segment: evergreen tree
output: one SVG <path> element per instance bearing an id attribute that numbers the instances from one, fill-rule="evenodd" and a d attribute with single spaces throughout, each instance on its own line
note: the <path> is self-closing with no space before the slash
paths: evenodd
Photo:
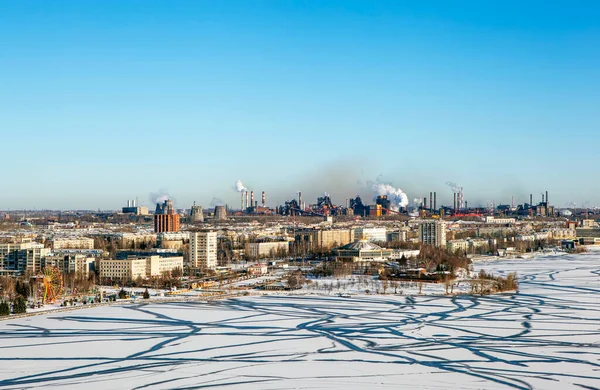
<path id="1" fill-rule="evenodd" d="M 0 302 L 0 316 L 6 316 L 10 315 L 10 306 L 8 302 L 4 301 Z"/>
<path id="2" fill-rule="evenodd" d="M 20 296 L 14 300 L 13 305 L 13 313 L 15 314 L 19 314 L 26 313 L 26 301 L 24 297 Z"/>
<path id="3" fill-rule="evenodd" d="M 149 299 L 150 297 L 150 295 L 148 289 L 146 288 L 143 294 L 143 299 Z"/>

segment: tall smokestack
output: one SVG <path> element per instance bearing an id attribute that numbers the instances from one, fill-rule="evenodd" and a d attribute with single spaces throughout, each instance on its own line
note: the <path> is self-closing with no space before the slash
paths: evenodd
<path id="1" fill-rule="evenodd" d="M 262 191 L 262 206 L 265 207 L 266 205 L 266 196 L 265 191 Z"/>
<path id="2" fill-rule="evenodd" d="M 454 193 L 454 200 L 453 209 L 456 214 L 457 206 L 457 195 L 458 194 Z"/>
<path id="3" fill-rule="evenodd" d="M 127 202 L 127 207 L 131 207 L 131 202 L 129 199 Z"/>
<path id="4" fill-rule="evenodd" d="M 433 209 L 436 210 L 437 210 L 437 203 L 436 196 L 436 192 L 434 192 L 433 195 Z"/>
<path id="5" fill-rule="evenodd" d="M 239 192 L 241 193 L 241 209 L 243 212 L 244 208 L 244 193 L 243 191 Z"/>
<path id="6" fill-rule="evenodd" d="M 250 207 L 249 204 L 249 193 L 250 192 L 246 191 L 246 200 L 245 202 L 246 208 Z"/>
<path id="7" fill-rule="evenodd" d="M 541 195 L 542 199 L 542 203 L 544 203 L 545 200 L 543 192 Z"/>
<path id="8" fill-rule="evenodd" d="M 303 209 L 302 206 L 302 193 L 300 190 L 298 193 L 298 202 L 299 208 Z"/>
<path id="9" fill-rule="evenodd" d="M 530 206 L 534 205 L 533 204 L 533 197 L 531 193 L 530 195 Z"/>
<path id="10" fill-rule="evenodd" d="M 252 190 L 250 193 L 250 207 L 254 207 L 255 206 L 254 193 Z"/>
<path id="11" fill-rule="evenodd" d="M 430 207 L 430 211 L 432 211 L 433 203 L 433 194 L 434 193 L 430 192 L 430 201 L 429 203 Z"/>
<path id="12" fill-rule="evenodd" d="M 427 197 L 424 197 L 423 200 L 423 210 L 426 210 L 427 208 Z"/>
<path id="13" fill-rule="evenodd" d="M 546 200 L 545 198 L 546 203 L 549 203 L 548 196 L 548 191 L 546 191 Z"/>

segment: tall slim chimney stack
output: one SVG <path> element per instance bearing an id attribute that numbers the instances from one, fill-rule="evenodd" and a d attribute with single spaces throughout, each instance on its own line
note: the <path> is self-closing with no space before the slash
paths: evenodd
<path id="1" fill-rule="evenodd" d="M 457 195 L 458 194 L 454 193 L 454 202 L 453 207 L 454 213 L 456 213 L 457 207 Z"/>
<path id="2" fill-rule="evenodd" d="M 262 191 L 262 206 L 265 207 L 266 207 L 266 196 L 265 191 Z"/>
<path id="3" fill-rule="evenodd" d="M 423 210 L 426 210 L 427 208 L 427 197 L 424 197 L 423 200 Z"/>
<path id="4" fill-rule="evenodd" d="M 243 212 L 244 208 L 244 191 L 239 192 L 241 193 L 241 209 Z"/>
<path id="5" fill-rule="evenodd" d="M 255 206 L 254 193 L 252 190 L 250 193 L 251 200 L 250 201 L 250 207 L 254 207 Z"/>
<path id="6" fill-rule="evenodd" d="M 548 196 L 548 191 L 546 191 L 546 200 L 545 198 L 546 203 L 549 203 Z"/>
<path id="7" fill-rule="evenodd" d="M 302 203 L 302 193 L 300 190 L 298 193 L 298 202 L 299 208 L 303 210 Z"/>
<path id="8" fill-rule="evenodd" d="M 246 208 L 250 207 L 249 202 L 249 193 L 250 192 L 246 191 L 246 200 L 245 207 L 246 205 L 245 209 Z"/>
<path id="9" fill-rule="evenodd" d="M 433 209 L 433 194 L 434 193 L 430 192 L 430 203 L 429 201 L 430 211 L 434 210 Z"/>
<path id="10" fill-rule="evenodd" d="M 530 195 L 530 206 L 534 205 L 533 204 L 533 197 L 531 193 Z"/>
<path id="11" fill-rule="evenodd" d="M 433 209 L 436 210 L 437 210 L 437 203 L 436 196 L 436 192 L 434 192 L 433 195 Z"/>

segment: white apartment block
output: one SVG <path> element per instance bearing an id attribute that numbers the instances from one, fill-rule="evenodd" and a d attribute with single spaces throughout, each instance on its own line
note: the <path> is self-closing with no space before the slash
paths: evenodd
<path id="1" fill-rule="evenodd" d="M 488 224 L 515 224 L 517 219 L 513 218 L 496 218 L 492 216 L 486 216 L 485 219 L 485 223 Z"/>
<path id="2" fill-rule="evenodd" d="M 273 254 L 280 251 L 287 254 L 289 250 L 289 245 L 290 245 L 288 241 L 280 241 L 276 242 L 272 242 L 250 243 L 246 243 L 245 249 L 245 253 L 252 258 L 258 258 L 271 256 Z"/>
<path id="3" fill-rule="evenodd" d="M 446 225 L 445 221 L 439 220 L 429 220 L 421 223 L 419 227 L 419 234 L 420 240 L 423 244 L 435 246 L 440 247 L 446 247 Z"/>
<path id="4" fill-rule="evenodd" d="M 387 229 L 383 227 L 377 227 L 379 228 L 374 227 L 370 228 L 364 227 L 354 229 L 354 241 L 363 240 L 368 240 L 372 242 L 387 242 Z"/>
<path id="5" fill-rule="evenodd" d="M 133 280 L 139 277 L 146 278 L 156 276 L 161 276 L 166 271 L 171 271 L 177 268 L 183 268 L 183 257 L 171 257 L 149 256 L 151 257 L 133 258 L 119 260 L 115 259 L 101 259 L 99 262 L 100 279 L 106 278 L 124 281 L 129 280 Z"/>
<path id="6" fill-rule="evenodd" d="M 52 240 L 52 245 L 53 249 L 57 250 L 62 249 L 94 249 L 94 239 L 85 237 L 79 237 L 75 238 L 56 238 Z"/>
<path id="7" fill-rule="evenodd" d="M 190 240 L 189 249 L 190 255 L 189 257 L 190 267 L 204 269 L 215 269 L 217 266 L 217 232 L 190 232 Z"/>

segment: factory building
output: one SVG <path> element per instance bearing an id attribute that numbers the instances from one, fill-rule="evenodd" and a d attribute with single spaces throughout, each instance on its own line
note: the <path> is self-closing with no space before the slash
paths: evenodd
<path id="1" fill-rule="evenodd" d="M 180 215 L 176 213 L 171 200 L 165 200 L 163 204 L 157 203 L 156 209 L 154 217 L 154 230 L 156 233 L 167 232 L 178 232 L 180 229 Z"/>
<path id="2" fill-rule="evenodd" d="M 138 205 L 137 199 L 133 200 L 128 200 L 127 202 L 127 206 L 122 208 L 122 213 L 127 214 L 144 215 L 148 215 L 149 213 L 148 207 Z"/>
<path id="3" fill-rule="evenodd" d="M 440 247 L 446 247 L 446 225 L 445 221 L 437 220 L 431 220 L 422 222 L 419 227 L 420 242 L 424 244 L 429 245 Z"/>
<path id="4" fill-rule="evenodd" d="M 194 203 L 190 212 L 190 220 L 192 223 L 203 222 L 204 220 L 203 210 L 201 206 L 197 206 L 195 202 Z"/>
<path id="5" fill-rule="evenodd" d="M 217 267 L 217 232 L 190 232 L 189 259 L 189 267 L 202 270 L 211 270 Z"/>

